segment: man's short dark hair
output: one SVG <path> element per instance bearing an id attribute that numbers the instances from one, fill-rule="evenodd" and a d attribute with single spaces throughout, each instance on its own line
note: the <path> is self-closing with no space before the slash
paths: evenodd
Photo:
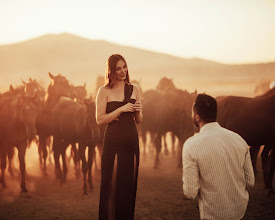
<path id="1" fill-rule="evenodd" d="M 216 99 L 208 95 L 204 94 L 199 94 L 196 98 L 193 108 L 194 108 L 195 113 L 197 113 L 203 121 L 207 123 L 211 122 L 215 122 L 217 117 L 217 103 Z"/>

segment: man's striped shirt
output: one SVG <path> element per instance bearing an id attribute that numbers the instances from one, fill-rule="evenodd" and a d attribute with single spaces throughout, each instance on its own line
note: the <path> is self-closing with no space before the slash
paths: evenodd
<path id="1" fill-rule="evenodd" d="M 217 122 L 204 124 L 199 133 L 189 138 L 184 144 L 182 158 L 183 156 L 183 190 L 185 195 L 189 198 L 194 198 L 198 195 L 200 214 L 200 219 L 239 219 L 244 216 L 247 206 L 249 198 L 247 188 L 253 186 L 255 181 L 248 145 L 241 136 L 231 131 L 221 127 Z"/>

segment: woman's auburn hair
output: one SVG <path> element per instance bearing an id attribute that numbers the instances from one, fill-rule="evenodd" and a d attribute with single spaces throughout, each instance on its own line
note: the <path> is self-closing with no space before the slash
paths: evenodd
<path id="1" fill-rule="evenodd" d="M 125 61 L 124 57 L 119 54 L 112 54 L 108 59 L 106 65 L 105 82 L 105 86 L 110 87 L 108 88 L 113 88 L 116 82 L 116 66 L 118 61 L 121 60 L 125 62 L 125 63 L 127 67 L 126 59 Z M 130 84 L 129 76 L 129 72 L 127 70 L 127 73 L 125 81 L 126 83 Z"/>

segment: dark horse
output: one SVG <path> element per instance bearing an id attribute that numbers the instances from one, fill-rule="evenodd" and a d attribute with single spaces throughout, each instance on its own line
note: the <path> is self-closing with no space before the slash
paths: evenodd
<path id="1" fill-rule="evenodd" d="M 52 111 L 53 135 L 53 145 L 55 164 L 55 171 L 56 177 L 61 179 L 62 183 L 66 180 L 67 168 L 65 154 L 66 149 L 70 144 L 75 143 L 79 143 L 79 149 L 80 157 L 82 162 L 83 184 L 83 193 L 87 195 L 87 189 L 86 176 L 89 168 L 88 179 L 90 191 L 93 187 L 92 184 L 91 171 L 93 160 L 94 149 L 99 138 L 99 129 L 96 122 L 95 115 L 95 103 L 89 100 L 85 99 L 83 100 L 83 104 L 78 103 L 71 100 L 65 99 L 56 104 Z M 63 173 L 62 173 L 59 161 L 60 156 L 62 156 L 63 166 Z M 88 145 L 88 163 L 85 157 L 85 150 Z"/>
<path id="2" fill-rule="evenodd" d="M 218 111 L 217 120 L 220 124 L 220 125 L 241 135 L 250 147 L 250 151 L 254 170 L 256 170 L 256 166 L 255 163 L 258 150 L 261 145 L 270 146 L 274 146 L 275 142 L 275 118 L 274 114 L 275 98 L 275 89 L 272 89 L 266 94 L 262 96 L 254 98 L 240 97 L 233 96 L 217 97 Z M 273 189 L 269 184 L 268 188 Z M 268 148 L 263 151 L 266 152 Z"/>
<path id="3" fill-rule="evenodd" d="M 159 154 L 161 150 L 161 137 L 166 133 L 170 131 L 179 138 L 178 159 L 178 167 L 181 167 L 182 162 L 181 157 L 182 147 L 186 139 L 194 134 L 194 128 L 193 123 L 191 117 L 192 105 L 195 99 L 196 94 L 191 94 L 184 90 L 177 89 L 173 89 L 168 91 L 162 92 L 155 90 L 149 90 L 144 93 L 143 98 L 143 108 L 144 122 L 141 129 L 143 138 L 144 140 L 147 130 L 153 134 L 155 143 L 156 151 L 155 167 L 157 167 L 159 162 Z"/>
<path id="4" fill-rule="evenodd" d="M 46 100 L 42 108 L 39 112 L 37 119 L 37 122 L 36 126 L 37 128 L 37 132 L 39 136 L 39 151 L 43 157 L 40 161 L 41 165 L 41 169 L 42 169 L 45 175 L 47 175 L 46 165 L 47 155 L 48 157 L 47 146 L 47 141 L 49 137 L 53 134 L 52 130 L 51 117 L 51 112 L 53 108 L 59 101 L 61 97 L 67 97 L 73 99 L 76 97 L 75 90 L 74 88 L 65 77 L 60 74 L 56 76 L 54 76 L 50 73 L 49 72 L 49 76 L 52 80 L 52 81 L 48 87 L 46 96 Z"/>
<path id="5" fill-rule="evenodd" d="M 29 77 L 29 82 L 24 82 L 22 79 L 23 85 L 20 86 L 14 89 L 11 84 L 10 89 L 10 91 L 9 91 L 5 94 L 9 96 L 14 96 L 18 94 L 25 94 L 25 96 L 36 97 L 35 100 L 35 101 L 39 108 L 41 110 L 44 103 L 45 95 L 46 94 L 45 90 L 35 79 L 33 80 L 30 78 Z M 12 161 L 14 154 L 14 148 L 9 148 L 8 155 L 9 163 L 8 170 L 11 176 L 15 176 L 14 175 L 12 167 Z"/>
<path id="6" fill-rule="evenodd" d="M 7 153 L 10 148 L 16 146 L 18 150 L 20 166 L 21 178 L 21 192 L 27 192 L 25 181 L 25 155 L 27 144 L 31 142 L 35 138 L 36 132 L 35 125 L 38 112 L 38 107 L 35 101 L 36 96 L 32 97 L 26 96 L 24 92 L 23 94 L 11 95 L 13 96 L 1 96 L 0 99 L 0 143 L 1 165 L 1 176 L 0 180 L 1 184 L 5 189 L 6 186 L 5 179 L 6 159 Z"/>

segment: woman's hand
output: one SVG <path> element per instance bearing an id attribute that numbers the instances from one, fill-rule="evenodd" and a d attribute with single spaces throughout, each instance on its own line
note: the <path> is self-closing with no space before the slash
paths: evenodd
<path id="1" fill-rule="evenodd" d="M 128 103 L 126 104 L 119 108 L 122 108 L 120 109 L 122 113 L 123 112 L 134 112 L 135 111 L 134 106 L 134 104 L 130 103 Z"/>
<path id="2" fill-rule="evenodd" d="M 142 109 L 141 101 L 136 101 L 134 105 L 134 110 L 138 112 L 140 112 Z"/>

